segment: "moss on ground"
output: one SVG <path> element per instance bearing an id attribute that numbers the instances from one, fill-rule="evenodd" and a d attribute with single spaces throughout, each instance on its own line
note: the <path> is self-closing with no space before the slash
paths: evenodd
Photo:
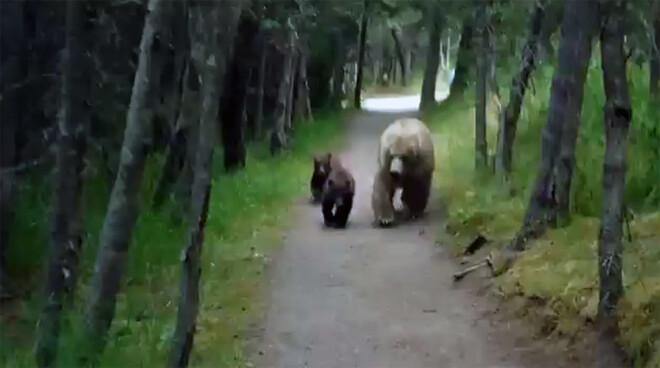
<path id="1" fill-rule="evenodd" d="M 571 223 L 564 227 L 550 230 L 520 255 L 508 271 L 494 280 L 492 291 L 513 303 L 506 304 L 513 308 L 518 305 L 522 314 L 535 314 L 540 333 L 561 337 L 575 338 L 588 329 L 596 316 L 598 301 L 597 244 L 598 240 L 603 150 L 602 120 L 602 92 L 598 93 L 598 69 L 592 68 L 586 92 L 582 127 L 578 143 L 577 164 L 572 193 L 573 203 Z M 526 96 L 514 149 L 514 168 L 512 184 L 506 194 L 499 188 L 493 175 L 474 173 L 474 105 L 471 98 L 463 99 L 452 98 L 427 119 L 435 136 L 437 169 L 435 181 L 447 210 L 446 234 L 443 243 L 449 246 L 458 254 L 478 233 L 490 240 L 484 252 L 497 250 L 507 243 L 519 228 L 526 206 L 540 153 L 540 139 L 547 109 L 551 70 L 541 70 L 535 78 L 536 92 Z M 626 199 L 636 213 L 630 224 L 631 240 L 624 240 L 624 279 L 625 295 L 618 307 L 619 341 L 638 367 L 660 367 L 660 213 L 655 197 L 659 187 L 655 174 L 657 167 L 654 156 L 660 146 L 645 120 L 658 122 L 658 111 L 650 112 L 642 87 L 632 82 L 643 80 L 644 70 L 631 70 L 631 93 L 633 97 L 635 115 L 630 133 Z M 489 152 L 493 153 L 497 127 L 496 112 L 490 108 L 488 126 Z"/>

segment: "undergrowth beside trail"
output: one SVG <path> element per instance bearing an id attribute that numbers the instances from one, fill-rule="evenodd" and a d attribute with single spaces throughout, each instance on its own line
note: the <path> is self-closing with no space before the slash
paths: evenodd
<path id="1" fill-rule="evenodd" d="M 601 210 L 603 158 L 604 153 L 602 72 L 598 62 L 592 62 L 586 85 L 571 197 L 571 222 L 567 226 L 550 230 L 540 239 L 531 243 L 507 272 L 494 280 L 495 292 L 505 299 L 519 304 L 518 312 L 539 316 L 539 332 L 545 335 L 574 339 L 595 320 L 598 302 L 598 278 L 597 249 Z M 505 246 L 520 226 L 535 176 L 540 153 L 541 134 L 548 109 L 552 69 L 546 68 L 535 72 L 532 85 L 526 96 L 514 146 L 514 165 L 510 193 L 504 195 L 492 173 L 476 174 L 474 168 L 474 104 L 470 90 L 464 99 L 450 99 L 427 119 L 435 136 L 437 171 L 434 181 L 447 208 L 447 244 L 458 254 L 478 233 L 490 240 L 486 252 Z M 630 223 L 630 240 L 625 229 L 623 274 L 625 294 L 618 307 L 619 341 L 638 367 L 660 367 L 660 111 L 655 102 L 649 100 L 646 68 L 629 65 L 629 85 L 634 114 L 629 136 L 625 200 L 634 215 Z M 488 128 L 489 153 L 494 154 L 498 121 L 494 109 L 490 105 Z"/>
<path id="2" fill-rule="evenodd" d="M 202 258 L 201 300 L 191 366 L 243 366 L 246 358 L 244 352 L 250 329 L 258 313 L 258 299 L 264 268 L 279 242 L 279 230 L 287 223 L 291 201 L 308 190 L 311 155 L 322 149 L 328 149 L 338 144 L 342 135 L 344 117 L 337 114 L 318 115 L 314 123 L 297 124 L 291 148 L 272 159 L 263 146 L 250 147 L 245 169 L 233 174 L 223 174 L 221 154 L 217 153 L 214 161 L 212 190 Z M 99 367 L 162 366 L 166 364 L 175 323 L 180 274 L 180 254 L 184 244 L 185 225 L 173 225 L 171 219 L 173 205 L 169 205 L 158 212 L 151 210 L 150 203 L 163 160 L 161 155 L 149 159 L 143 181 L 141 211 L 136 227 L 108 344 L 100 361 Z M 19 193 L 9 256 L 12 276 L 28 281 L 23 286 L 30 293 L 2 306 L 0 336 L 0 365 L 4 367 L 34 366 L 32 350 L 35 327 L 41 305 L 42 270 L 48 250 L 48 211 L 50 200 L 49 180 L 35 177 L 26 180 Z M 74 367 L 80 340 L 79 332 L 86 288 L 91 275 L 109 190 L 102 177 L 93 175 L 85 180 L 84 207 L 85 229 L 80 281 L 72 312 L 65 316 L 60 342 L 59 366 Z"/>

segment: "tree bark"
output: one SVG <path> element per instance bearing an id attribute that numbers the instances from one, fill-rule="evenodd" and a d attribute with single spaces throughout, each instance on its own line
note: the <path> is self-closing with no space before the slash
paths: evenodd
<path id="1" fill-rule="evenodd" d="M 488 165 L 488 158 L 486 132 L 486 120 L 487 100 L 488 90 L 487 86 L 488 70 L 489 66 L 487 60 L 490 35 L 488 29 L 488 6 L 486 2 L 478 4 L 476 24 L 478 24 L 479 42 L 480 40 L 477 58 L 477 71 L 475 93 L 475 169 L 480 170 L 484 170 Z"/>
<path id="2" fill-rule="evenodd" d="M 215 127 L 219 110 L 220 94 L 223 89 L 223 80 L 226 70 L 226 54 L 231 48 L 242 4 L 234 1 L 201 1 L 191 4 L 190 19 L 195 28 L 191 30 L 191 43 L 193 47 L 193 60 L 202 77 L 202 96 L 201 115 L 190 212 L 188 225 L 186 246 L 182 254 L 182 273 L 176 325 L 169 360 L 169 367 L 187 367 L 192 349 L 196 327 L 196 319 L 199 307 L 199 283 L 201 276 L 201 255 L 204 238 L 204 229 L 207 217 L 211 183 L 210 179 Z"/>
<path id="3" fill-rule="evenodd" d="M 0 104 L 0 301 L 13 296 L 14 292 L 7 273 L 7 252 L 9 245 L 13 208 L 15 172 L 13 167 L 16 163 L 16 149 L 17 127 L 23 126 L 23 106 L 26 94 L 18 84 L 27 78 L 25 65 L 26 53 L 24 37 L 25 27 L 23 23 L 24 11 L 24 3 L 20 1 L 0 1 L 0 11 L 3 16 L 0 33 L 1 41 L 0 61 L 2 74 L 0 78 L 0 93 L 2 97 Z"/>
<path id="4" fill-rule="evenodd" d="M 563 135 L 564 125 L 575 130 L 579 120 L 584 84 L 591 53 L 591 42 L 598 20 L 598 3 L 590 1 L 565 0 L 557 68 L 552 83 L 548 116 L 542 135 L 541 156 L 534 185 L 521 228 L 509 246 L 510 250 L 519 251 L 523 249 L 528 239 L 537 237 L 544 233 L 546 226 L 556 221 L 557 200 L 555 194 L 555 179 L 553 174 L 559 160 L 561 141 L 567 138 Z"/>
<path id="5" fill-rule="evenodd" d="M 307 66 L 306 68 L 307 60 L 306 52 L 303 48 L 300 53 L 298 85 L 298 89 L 297 100 L 295 104 L 296 108 L 296 118 L 303 120 L 313 120 L 310 104 L 309 95 L 309 87 L 307 79 Z"/>
<path id="6" fill-rule="evenodd" d="M 243 128 L 244 124 L 245 98 L 248 88 L 249 66 L 248 62 L 252 57 L 253 44 L 258 31 L 258 24 L 251 14 L 244 12 L 239 21 L 238 30 L 233 45 L 233 57 L 227 71 L 226 81 L 222 95 L 222 101 L 220 109 L 220 119 L 224 157 L 224 167 L 226 171 L 233 171 L 245 167 L 246 152 Z"/>
<path id="7" fill-rule="evenodd" d="M 50 249 L 47 276 L 45 283 L 45 302 L 37 329 L 35 352 L 37 367 L 51 367 L 56 363 L 58 341 L 60 326 L 60 315 L 65 297 L 72 297 L 77 279 L 79 254 L 82 244 L 81 231 L 82 227 L 81 218 L 82 171 L 84 167 L 84 157 L 86 145 L 85 137 L 90 118 L 90 110 L 88 101 L 91 79 L 91 62 L 87 55 L 90 46 L 86 35 L 90 34 L 90 23 L 87 13 L 88 2 L 80 0 L 69 0 L 66 5 L 66 43 L 62 74 L 62 85 L 61 108 L 58 124 L 58 140 L 56 157 L 57 161 L 53 189 L 53 210 L 51 218 Z"/>
<path id="8" fill-rule="evenodd" d="M 185 138 L 185 156 L 183 160 L 183 165 L 179 173 L 176 185 L 175 193 L 177 205 L 177 210 L 174 211 L 175 223 L 183 220 L 181 216 L 189 206 L 194 172 L 194 167 L 196 155 L 200 114 L 199 109 L 200 88 L 199 81 L 199 75 L 193 61 L 189 59 L 187 63 L 185 72 L 181 106 L 180 112 L 177 123 L 177 129 Z"/>
<path id="9" fill-rule="evenodd" d="M 403 49 L 400 38 L 399 32 L 394 26 L 391 30 L 391 34 L 394 41 L 395 47 L 395 54 L 400 66 L 401 74 L 401 86 L 405 86 L 407 81 L 406 78 L 406 64 Z"/>
<path id="10" fill-rule="evenodd" d="M 293 104 L 295 85 L 297 81 L 298 70 L 299 66 L 299 55 L 297 51 L 295 45 L 296 41 L 292 46 L 293 47 L 292 54 L 290 76 L 288 87 L 287 96 L 287 100 L 285 114 L 285 127 L 287 132 L 290 132 L 293 128 Z"/>
<path id="11" fill-rule="evenodd" d="M 264 121 L 264 101 L 265 95 L 264 91 L 265 85 L 266 65 L 268 49 L 265 44 L 265 38 L 262 33 L 260 45 L 262 45 L 260 55 L 257 77 L 257 97 L 257 101 L 254 125 L 255 129 L 255 138 L 259 140 L 262 136 Z"/>
<path id="12" fill-rule="evenodd" d="M 544 17 L 545 0 L 539 0 L 535 5 L 531 17 L 530 27 L 528 39 L 522 50 L 522 62 L 520 71 L 513 78 L 509 95 L 509 101 L 501 118 L 501 128 L 498 134 L 498 143 L 496 155 L 496 173 L 502 182 L 507 181 L 512 168 L 512 164 L 513 148 L 517 126 L 523 100 L 530 77 L 535 68 L 536 64 L 540 32 Z"/>
<path id="13" fill-rule="evenodd" d="M 360 35 L 358 47 L 358 61 L 356 81 L 354 93 L 354 105 L 356 109 L 361 109 L 361 98 L 363 75 L 364 62 L 366 46 L 367 29 L 368 17 L 367 10 L 368 12 L 368 0 L 363 0 L 363 12 L 361 17 L 360 28 Z"/>
<path id="14" fill-rule="evenodd" d="M 190 102 L 183 100 L 189 97 L 183 95 L 190 90 L 185 87 L 188 70 L 187 60 L 181 71 L 182 76 L 178 78 L 179 85 L 178 102 L 179 106 L 176 119 L 176 124 L 171 137 L 165 162 L 163 166 L 162 173 L 157 184 L 153 199 L 153 207 L 156 211 L 161 207 L 170 192 L 170 188 L 180 174 L 185 162 L 186 150 L 189 132 L 188 126 L 189 122 L 184 121 L 188 113 L 183 111 L 189 109 L 183 105 Z"/>
<path id="15" fill-rule="evenodd" d="M 120 288 L 120 283 L 137 214 L 137 197 L 140 189 L 147 148 L 145 143 L 149 135 L 153 96 L 153 76 L 158 74 L 153 69 L 153 54 L 162 46 L 156 40 L 165 25 L 163 21 L 167 3 L 162 0 L 150 0 L 140 47 L 139 61 L 135 76 L 130 104 L 128 109 L 126 127 L 117 176 L 111 193 L 105 218 L 100 237 L 100 244 L 88 297 L 85 331 L 86 341 L 90 343 L 89 349 L 82 349 L 84 354 L 89 353 L 89 358 L 95 359 L 104 348 L 106 335 L 114 316 L 116 295 Z"/>
<path id="16" fill-rule="evenodd" d="M 278 87 L 277 98 L 274 116 L 275 125 L 270 135 L 270 150 L 272 156 L 276 154 L 287 144 L 286 129 L 286 114 L 289 86 L 292 81 L 292 76 L 295 36 L 292 29 L 288 29 L 288 40 L 283 51 L 284 57 L 284 65 L 281 80 Z"/>
<path id="17" fill-rule="evenodd" d="M 344 51 L 344 41 L 342 36 L 337 30 L 333 36 L 334 59 L 332 81 L 332 108 L 337 110 L 341 109 L 341 103 L 344 96 L 343 91 L 345 58 Z"/>
<path id="18" fill-rule="evenodd" d="M 455 74 L 454 79 L 450 87 L 450 95 L 455 96 L 462 93 L 467 88 L 470 68 L 472 57 L 473 29 L 472 20 L 468 15 L 463 22 L 455 70 Z"/>
<path id="19" fill-rule="evenodd" d="M 616 317 L 615 312 L 617 303 L 623 294 L 622 269 L 622 222 L 624 210 L 624 199 L 626 164 L 626 151 L 628 130 L 632 117 L 632 111 L 627 83 L 624 46 L 625 1 L 601 1 L 602 15 L 600 40 L 603 78 L 606 100 L 604 108 L 605 152 L 603 167 L 603 191 L 601 224 L 599 236 L 599 276 L 600 284 L 598 318 L 602 328 L 611 329 L 616 328 Z"/>
<path id="20" fill-rule="evenodd" d="M 426 57 L 426 66 L 424 74 L 419 109 L 422 111 L 427 111 L 436 105 L 435 94 L 437 75 L 439 63 L 439 54 L 441 31 L 443 24 L 443 20 L 439 10 L 440 5 L 435 2 L 429 2 L 428 17 L 429 33 L 428 31 L 429 42 L 429 46 Z"/>

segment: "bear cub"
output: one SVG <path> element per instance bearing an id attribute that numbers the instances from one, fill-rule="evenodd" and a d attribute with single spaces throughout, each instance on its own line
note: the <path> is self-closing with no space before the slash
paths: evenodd
<path id="1" fill-rule="evenodd" d="M 330 169 L 326 180 L 323 187 L 322 198 L 322 213 L 324 218 L 324 222 L 327 227 L 340 228 L 345 228 L 352 208 L 355 191 L 355 182 L 352 175 L 342 164 L 339 158 L 328 152 L 326 159 Z"/>
<path id="2" fill-rule="evenodd" d="M 310 202 L 314 204 L 320 204 L 322 200 L 323 188 L 331 170 L 329 158 L 332 155 L 328 153 L 323 155 L 317 155 L 313 157 L 313 171 L 312 176 L 310 181 L 310 185 L 311 195 Z"/>

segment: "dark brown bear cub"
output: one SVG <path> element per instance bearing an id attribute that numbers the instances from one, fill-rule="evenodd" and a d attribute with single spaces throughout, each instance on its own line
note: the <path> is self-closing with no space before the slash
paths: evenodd
<path id="1" fill-rule="evenodd" d="M 311 203 L 318 204 L 322 202 L 323 188 L 325 183 L 329 175 L 331 169 L 330 165 L 330 161 L 331 153 L 326 154 L 313 157 L 313 161 L 314 165 L 312 177 L 310 181 L 311 198 L 310 201 Z"/>
<path id="2" fill-rule="evenodd" d="M 355 192 L 355 184 L 353 176 L 347 169 L 343 167 L 339 158 L 330 155 L 329 153 L 328 157 L 330 168 L 330 172 L 323 189 L 322 204 L 322 211 L 325 225 L 329 227 L 340 228 L 345 228 L 352 208 L 354 194 Z"/>

